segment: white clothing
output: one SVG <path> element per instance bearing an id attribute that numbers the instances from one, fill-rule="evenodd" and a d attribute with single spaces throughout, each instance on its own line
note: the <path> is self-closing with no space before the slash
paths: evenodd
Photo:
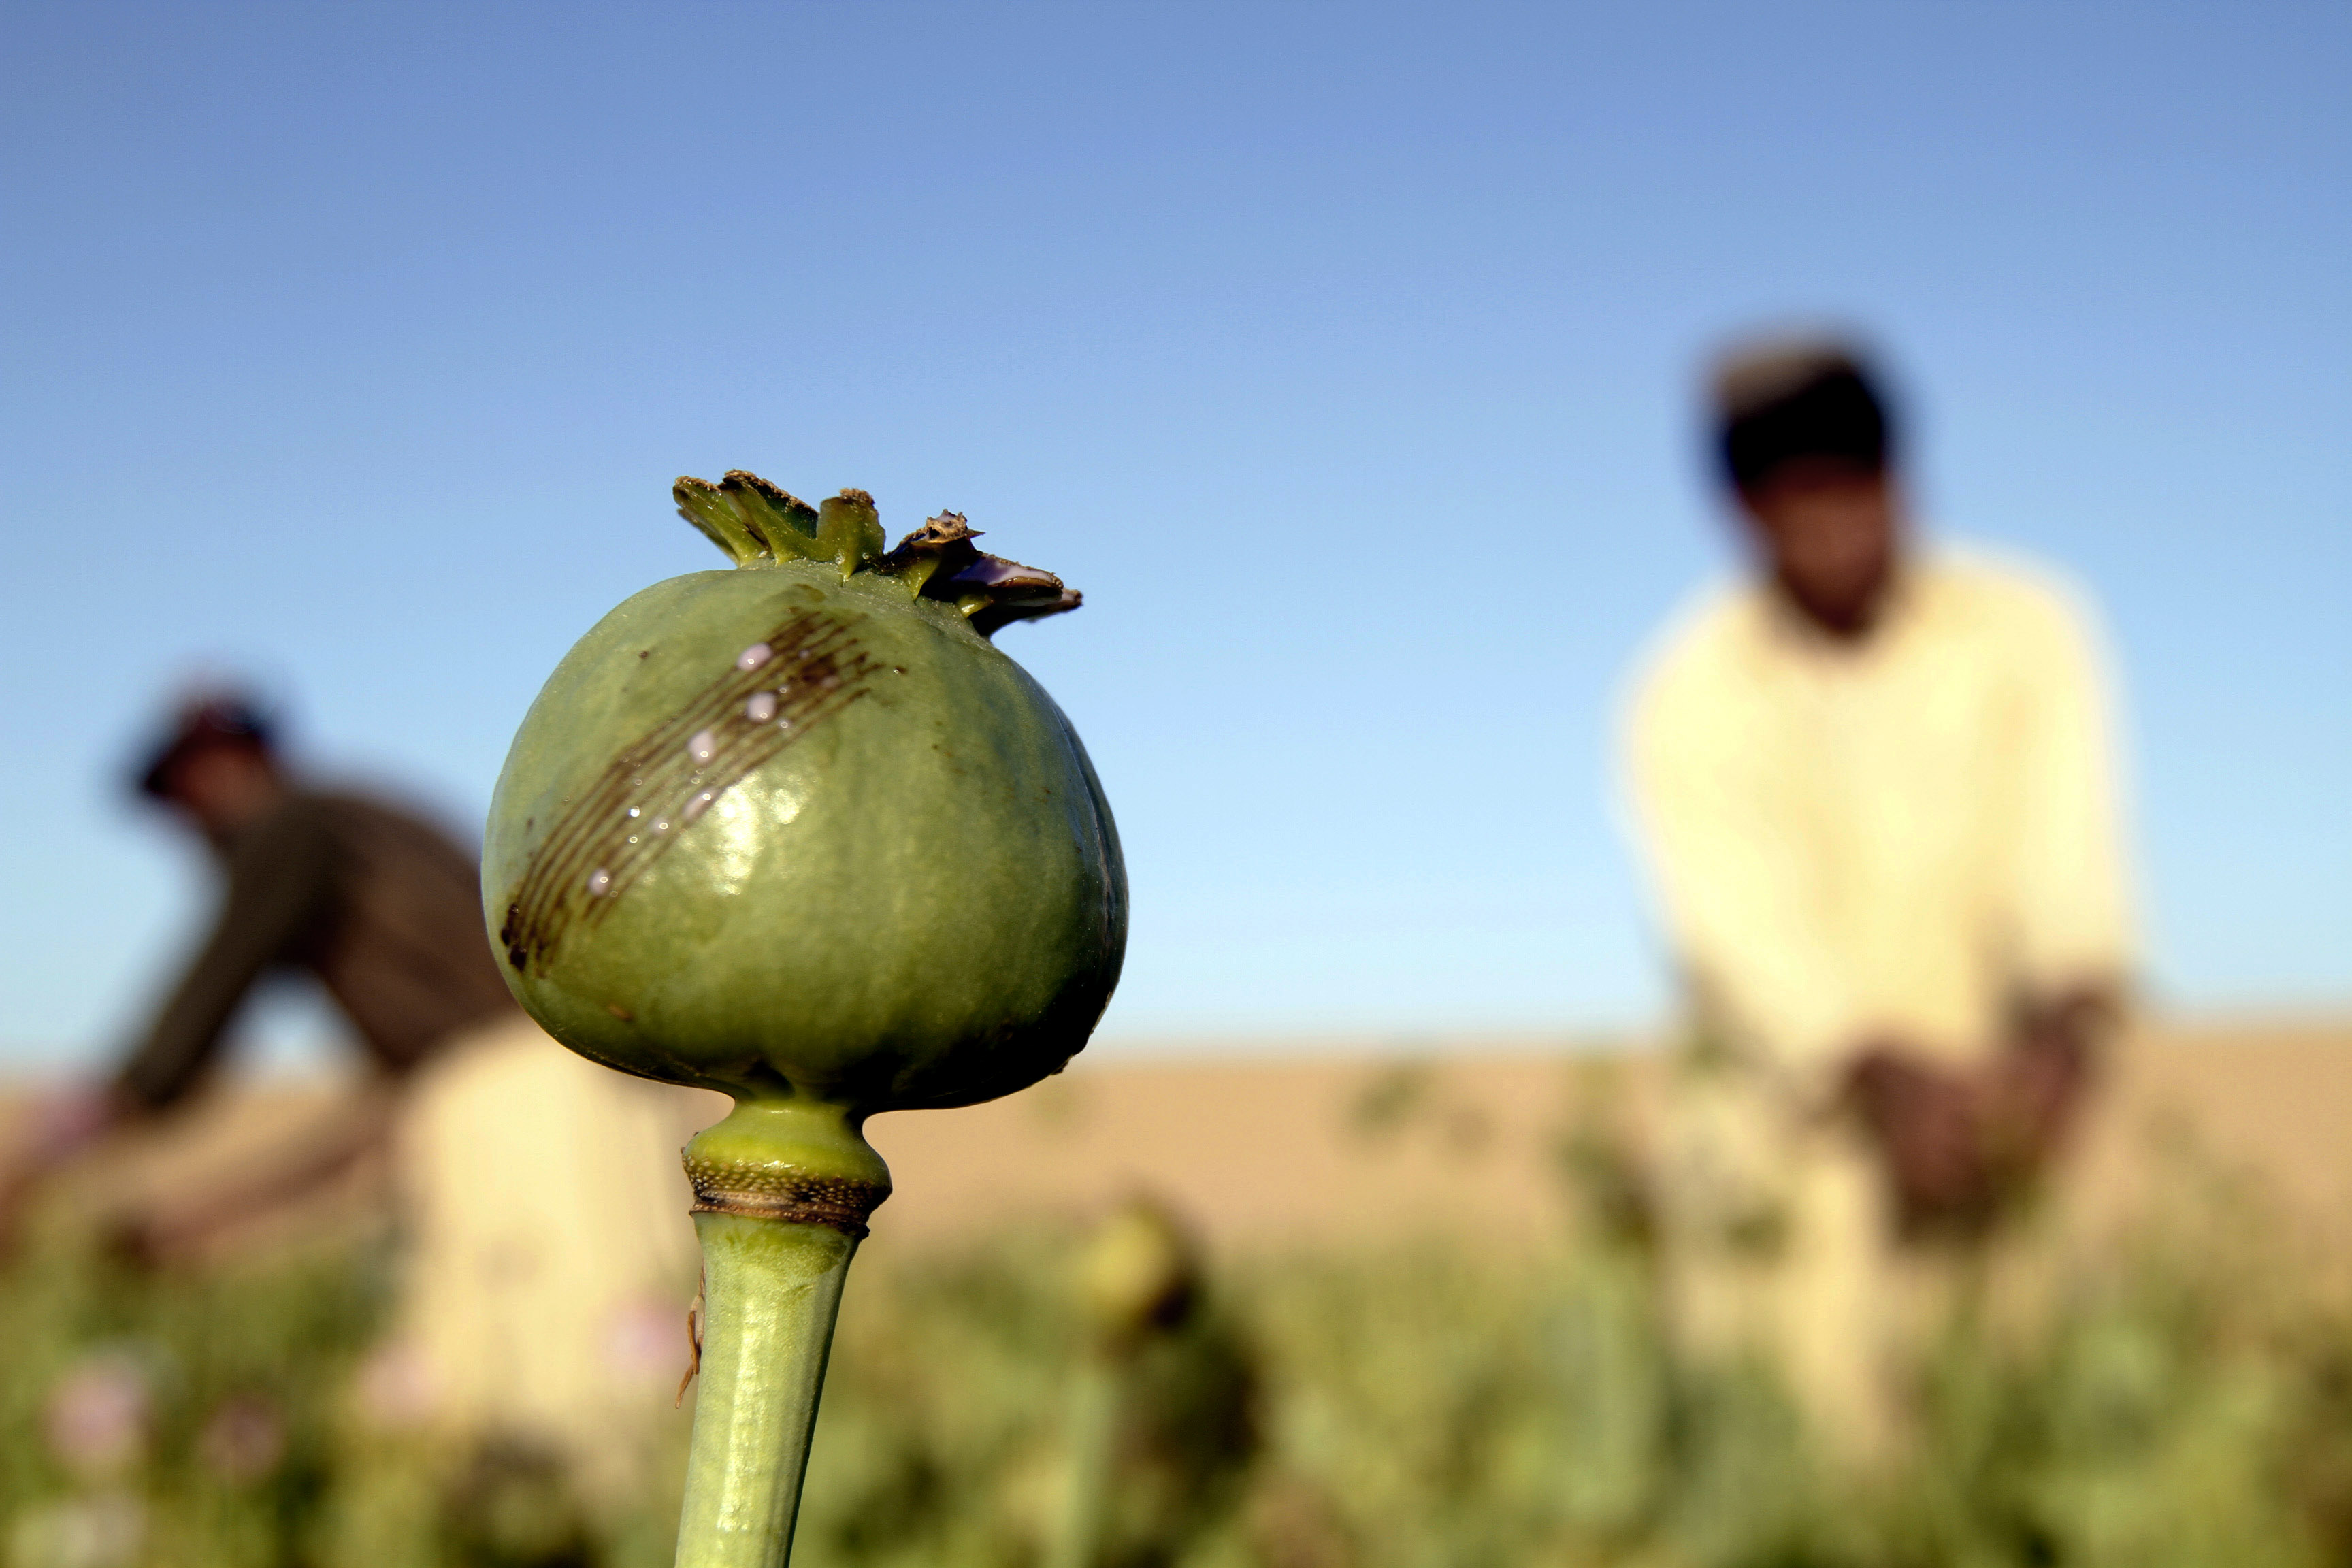
<path id="1" fill-rule="evenodd" d="M 1936 1268 L 1894 1247 L 1874 1161 L 1851 1125 L 1828 1114 L 1850 1048 L 1884 1039 L 1958 1062 L 1995 1049 L 2019 997 L 2127 973 L 2130 947 L 2105 686 L 2081 613 L 2036 574 L 1976 560 L 1930 560 L 1908 565 L 1876 626 L 1858 642 L 1829 637 L 1764 584 L 1719 593 L 1677 625 L 1637 686 L 1624 742 L 1630 793 L 1694 1012 L 1695 1040 L 1668 1120 L 1664 1167 L 1672 1299 L 1685 1336 L 1705 1351 L 1764 1350 L 1776 1356 L 1819 1429 L 1854 1458 L 1880 1449 L 1895 1429 L 1885 1364 L 1922 1326 Z"/>
<path id="2" fill-rule="evenodd" d="M 469 1436 L 506 1435 L 536 1442 L 574 1463 L 592 1486 L 625 1484 L 655 1408 L 666 1409 L 689 1357 L 684 1316 L 694 1293 L 698 1251 L 688 1209 L 692 1198 L 680 1164 L 682 1093 L 628 1077 L 573 1055 L 520 1014 L 449 1042 L 412 1079 L 400 1110 L 396 1163 L 409 1237 L 397 1349 L 413 1381 L 414 1417 Z"/>
<path id="3" fill-rule="evenodd" d="M 1751 584 L 1717 596 L 1684 622 L 1639 685 L 1626 745 L 1632 791 L 1676 950 L 1705 1024 L 1741 1054 L 1778 1073 L 1811 1074 L 1853 1043 L 1881 1033 L 1955 1059 L 1986 1048 L 2015 996 L 2088 977 L 2120 978 L 2130 949 L 2105 683 L 2080 615 L 2050 583 L 2013 567 L 1958 559 L 1911 565 L 1874 630 L 1856 644 L 1818 631 L 1769 588 Z"/>

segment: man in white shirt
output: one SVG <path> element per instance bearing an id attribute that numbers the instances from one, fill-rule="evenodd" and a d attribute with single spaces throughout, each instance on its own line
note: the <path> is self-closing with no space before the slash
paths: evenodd
<path id="1" fill-rule="evenodd" d="M 2062 589 L 2032 569 L 1919 550 L 1906 520 L 1885 405 L 1857 356 L 1835 343 L 1799 342 L 1749 350 L 1725 362 L 1714 386 L 1725 475 L 1757 567 L 1748 582 L 1714 595 L 1677 623 L 1638 681 L 1625 742 L 1630 792 L 1692 1008 L 1664 1168 L 1674 1298 L 1683 1331 L 1699 1348 L 1776 1354 L 1823 1435 L 1853 1456 L 1881 1447 L 1897 1426 L 1889 1366 L 1952 1265 L 1998 1232 L 2058 1149 L 2080 1106 L 2098 1038 L 2112 1026 L 2131 959 L 2104 680 L 2083 614 Z"/>

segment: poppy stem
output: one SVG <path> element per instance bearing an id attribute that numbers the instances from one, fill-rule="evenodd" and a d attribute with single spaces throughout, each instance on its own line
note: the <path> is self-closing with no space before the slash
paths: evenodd
<path id="1" fill-rule="evenodd" d="M 699 1133 L 684 1151 L 706 1269 L 699 1379 L 677 1568 L 782 1568 L 787 1562 L 844 1280 L 868 1216 L 888 1192 L 888 1171 L 845 1110 L 814 1100 L 744 1099 L 725 1120 Z"/>
<path id="2" fill-rule="evenodd" d="M 677 1560 L 678 1568 L 782 1568 L 787 1561 L 842 1289 L 857 1240 L 835 1228 L 708 1211 L 695 1215 L 709 1277 L 700 1379 Z"/>

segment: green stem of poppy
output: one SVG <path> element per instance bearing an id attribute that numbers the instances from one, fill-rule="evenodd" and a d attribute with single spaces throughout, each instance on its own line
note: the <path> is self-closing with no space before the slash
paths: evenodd
<path id="1" fill-rule="evenodd" d="M 844 1281 L 857 1241 L 835 1228 L 729 1214 L 703 1213 L 695 1215 L 706 1262 L 706 1310 L 691 1454 L 676 1561 L 679 1568 L 782 1568 L 788 1560 L 805 1467 Z"/>
<path id="2" fill-rule="evenodd" d="M 677 1568 L 782 1568 L 786 1564 L 843 1286 L 867 1215 L 888 1191 L 887 1170 L 842 1109 L 805 1100 L 742 1100 L 732 1114 L 689 1142 L 685 1161 L 697 1193 L 696 1222 L 704 1255 L 705 1297 L 697 1405 L 677 1558 Z"/>

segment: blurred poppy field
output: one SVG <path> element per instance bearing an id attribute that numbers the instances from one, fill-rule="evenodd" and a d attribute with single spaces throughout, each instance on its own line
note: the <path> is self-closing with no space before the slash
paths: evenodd
<path id="1" fill-rule="evenodd" d="M 1868 1475 L 1833 1474 L 1817 1460 L 1768 1365 L 1686 1365 L 1669 1351 L 1649 1247 L 1602 1159 L 1568 1162 L 1589 1222 L 1553 1249 L 1517 1257 L 1432 1236 L 1207 1265 L 1192 1306 L 1137 1352 L 1116 1441 L 1101 1561 L 1123 1568 L 1454 1568 L 1620 1563 L 1696 1568 L 2312 1565 L 2352 1562 L 2352 1313 L 2252 1197 L 2218 1185 L 2163 1207 L 2167 1221 L 2060 1264 L 2022 1309 L 1996 1303 L 1954 1327 L 1916 1370 L 1914 1438 Z M 587 1494 L 550 1459 L 520 1449 L 457 1452 L 371 1414 L 371 1362 L 389 1300 L 383 1238 L 352 1237 L 163 1279 L 55 1237 L 0 1278 L 0 1541 L 15 1568 L 666 1564 L 692 1398 L 648 1397 L 643 1433 L 614 1433 L 615 1450 L 636 1448 L 638 1485 Z M 1076 1289 L 1086 1231 L 1040 1224 L 956 1248 L 871 1252 L 852 1276 L 810 1474 L 795 1561 L 817 1568 L 1022 1568 L 1053 1563 L 1072 1463 L 1072 1401 L 1088 1354 Z"/>

